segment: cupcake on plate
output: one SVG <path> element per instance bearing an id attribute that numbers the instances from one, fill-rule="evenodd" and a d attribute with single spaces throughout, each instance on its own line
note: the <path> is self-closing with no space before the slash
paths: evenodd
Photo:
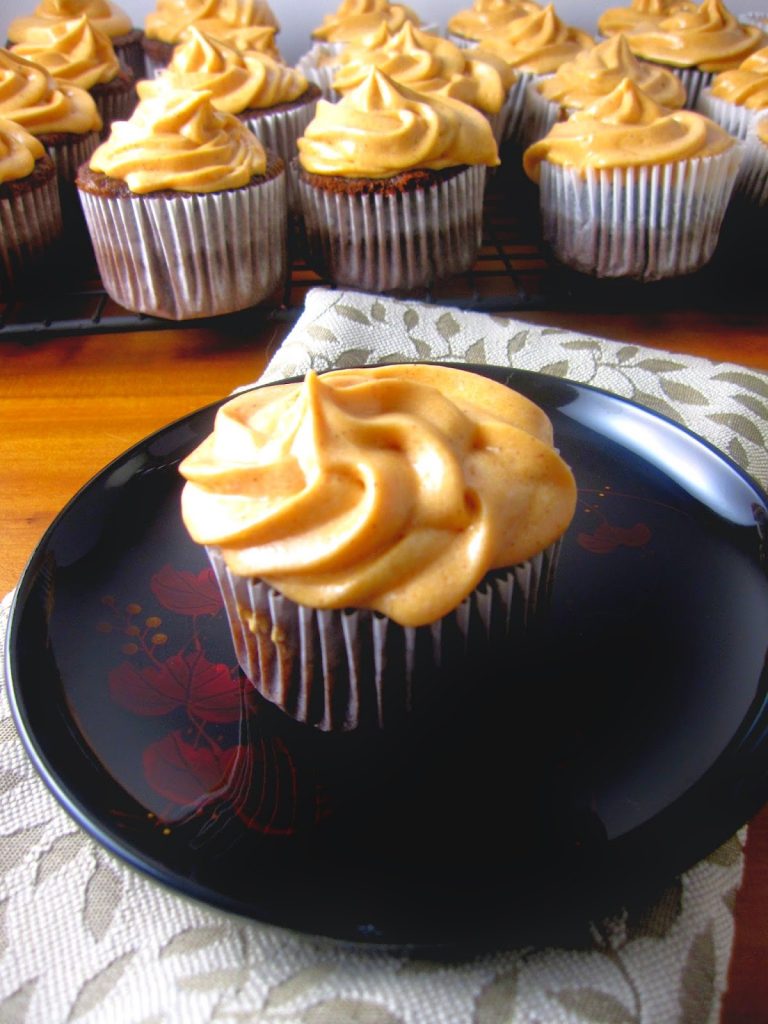
<path id="1" fill-rule="evenodd" d="M 746 57 L 739 67 L 716 74 L 709 86 L 701 90 L 697 103 L 697 109 L 717 122 L 739 139 L 746 138 L 751 123 L 759 113 L 768 109 L 768 45 Z"/>
<path id="2" fill-rule="evenodd" d="M 239 663 L 260 694 L 297 719 L 325 730 L 347 730 L 399 721 L 440 693 L 454 669 L 476 664 L 492 650 L 502 656 L 544 606 L 550 590 L 560 541 L 572 520 L 577 495 L 573 475 L 553 446 L 552 426 L 544 412 L 517 392 L 469 370 L 424 364 L 401 364 L 307 374 L 303 381 L 267 386 L 242 393 L 219 408 L 211 435 L 182 462 L 182 518 L 194 542 L 206 548 L 220 584 Z"/>
<path id="3" fill-rule="evenodd" d="M 298 209 L 298 196 L 289 165 L 297 155 L 296 142 L 314 115 L 320 90 L 296 70 L 257 50 L 240 51 L 207 35 L 194 26 L 186 31 L 184 40 L 175 49 L 170 64 L 153 79 L 143 80 L 137 89 L 142 100 L 152 96 L 162 88 L 186 89 L 208 92 L 214 108 L 236 116 L 250 128 L 267 149 L 279 155 L 286 164 L 289 204 L 293 209 Z"/>
<path id="4" fill-rule="evenodd" d="M 373 66 L 363 83 L 336 103 L 319 100 L 315 117 L 299 140 L 298 182 L 308 246 L 308 262 L 322 276 L 337 284 L 379 292 L 427 287 L 437 280 L 467 270 L 474 262 L 481 242 L 483 203 L 486 168 L 498 165 L 498 151 L 487 117 L 460 101 L 418 93 L 397 83 Z"/>
<path id="5" fill-rule="evenodd" d="M 507 61 L 517 76 L 516 102 L 511 112 L 507 128 L 507 138 L 517 147 L 525 146 L 527 138 L 527 87 L 534 78 L 555 73 L 562 64 L 594 46 L 594 40 L 588 33 L 565 23 L 558 17 L 551 3 L 540 10 L 511 20 L 503 35 L 483 40 L 482 49 Z"/>
<path id="6" fill-rule="evenodd" d="M 339 69 L 333 80 L 333 88 L 340 96 L 360 86 L 373 65 L 396 81 L 418 92 L 457 99 L 474 107 L 486 115 L 499 146 L 505 136 L 507 120 L 513 99 L 514 73 L 505 61 L 481 50 L 459 48 L 445 38 L 423 32 L 407 21 L 398 32 L 391 34 L 383 27 L 366 38 L 365 43 L 347 46 L 342 54 Z"/>
<path id="7" fill-rule="evenodd" d="M 108 294 L 125 309 L 174 320 L 214 316 L 253 306 L 267 298 L 283 280 L 286 266 L 286 204 L 284 164 L 278 156 L 268 153 L 253 133 L 237 117 L 215 110 L 207 93 L 163 88 L 155 97 L 139 102 L 130 120 L 114 122 L 110 135 L 78 172 L 77 185 L 103 284 Z"/>
<path id="8" fill-rule="evenodd" d="M 93 98 L 87 91 L 77 86 L 55 81 L 45 68 L 5 49 L 0 49 L 0 117 L 16 122 L 40 140 L 55 165 L 65 230 L 71 230 L 75 238 L 80 238 L 83 226 L 74 182 L 78 166 L 89 157 L 99 144 L 102 121 Z"/>
<path id="9" fill-rule="evenodd" d="M 0 118 L 0 258 L 0 297 L 8 298 L 35 276 L 55 254 L 64 233 L 55 167 L 39 139 L 14 122 Z"/>
<path id="10" fill-rule="evenodd" d="M 638 60 L 633 54 L 623 34 L 619 33 L 593 47 L 578 54 L 574 60 L 566 62 L 551 76 L 536 77 L 528 85 L 527 107 L 528 111 L 528 139 L 530 143 L 543 136 L 556 121 L 563 120 L 576 111 L 586 108 L 611 92 L 626 78 L 630 79 L 659 105 L 670 108 L 680 108 L 685 104 L 686 91 L 679 77 L 665 68 Z"/>
<path id="11" fill-rule="evenodd" d="M 238 49 L 260 50 L 278 60 L 282 59 L 276 43 L 276 36 L 279 31 L 279 23 L 266 0 L 157 0 L 156 7 L 145 17 L 143 45 L 147 77 L 152 77 L 169 64 L 175 46 L 181 42 L 187 29 L 193 25 L 205 33 Z"/>
<path id="12" fill-rule="evenodd" d="M 106 135 L 113 120 L 122 120 L 130 116 L 137 101 L 134 75 L 120 64 L 108 36 L 93 26 L 84 14 L 75 19 L 58 21 L 29 30 L 25 41 L 10 47 L 12 52 L 44 67 L 56 81 L 75 85 L 89 92 L 93 98 L 103 123 L 102 134 Z"/>
<path id="13" fill-rule="evenodd" d="M 534 13 L 541 10 L 541 5 L 533 0 L 474 0 L 471 6 L 459 10 L 450 17 L 447 24 L 447 37 L 459 47 L 473 47 L 482 45 L 485 40 L 504 35 L 511 21 L 521 16 Z"/>
<path id="14" fill-rule="evenodd" d="M 143 31 L 132 24 L 130 16 L 120 7 L 108 0 L 40 0 L 32 15 L 21 16 L 12 20 L 8 32 L 8 40 L 11 45 L 26 42 L 29 33 L 63 20 L 67 21 L 85 15 L 92 26 L 109 37 L 116 55 L 122 66 L 138 80 L 145 75 L 144 54 L 142 46 Z"/>
<path id="15" fill-rule="evenodd" d="M 710 84 L 715 74 L 738 66 L 749 55 L 766 44 L 768 40 L 760 28 L 740 22 L 720 0 L 705 0 L 693 10 L 679 10 L 669 15 L 653 29 L 633 31 L 626 36 L 634 54 L 641 59 L 668 67 L 680 76 L 686 88 L 688 108 L 695 108 L 700 90 Z"/>
<path id="16" fill-rule="evenodd" d="M 613 92 L 593 105 L 554 125 L 545 137 L 532 144 L 524 154 L 524 171 L 539 184 L 543 234 L 555 257 L 570 268 L 601 278 L 628 278 L 650 281 L 679 276 L 698 270 L 712 258 L 741 161 L 741 150 L 735 139 L 714 122 L 695 111 L 662 108 L 627 78 Z"/>
<path id="17" fill-rule="evenodd" d="M 630 33 L 636 31 L 654 31 L 664 19 L 680 11 L 694 11 L 696 4 L 691 0 L 632 0 L 628 6 L 608 8 L 599 15 L 597 23 L 598 33 L 605 38 L 620 33 Z"/>

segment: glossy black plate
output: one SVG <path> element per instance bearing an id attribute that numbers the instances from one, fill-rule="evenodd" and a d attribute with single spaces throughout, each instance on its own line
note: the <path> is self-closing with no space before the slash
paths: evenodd
<path id="1" fill-rule="evenodd" d="M 527 394 L 551 415 L 558 445 L 578 477 L 578 510 L 563 547 L 550 616 L 524 647 L 507 651 L 459 679 L 424 717 L 380 734 L 328 735 L 298 724 L 255 695 L 236 668 L 224 612 L 203 552 L 189 540 L 179 517 L 179 461 L 210 431 L 215 405 L 170 425 L 124 454 L 89 483 L 62 512 L 37 548 L 18 588 L 9 626 L 8 669 L 14 714 L 31 757 L 48 785 L 73 817 L 111 851 L 175 890 L 253 919 L 343 940 L 422 947 L 525 936 L 528 927 L 590 912 L 670 879 L 730 837 L 768 798 L 766 497 L 744 473 L 699 438 L 631 403 L 585 386 L 527 372 L 477 368 Z"/>

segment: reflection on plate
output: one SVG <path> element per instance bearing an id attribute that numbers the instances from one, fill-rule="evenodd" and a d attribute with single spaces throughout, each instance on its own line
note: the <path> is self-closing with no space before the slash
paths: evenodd
<path id="1" fill-rule="evenodd" d="M 256 695 L 236 667 L 222 604 L 203 552 L 190 541 L 179 518 L 179 461 L 211 430 L 213 406 L 159 431 L 107 467 L 65 508 L 39 545 L 18 588 L 9 626 L 8 665 L 13 710 L 31 756 L 50 787 L 76 820 L 114 853 L 178 891 L 254 919 L 344 940 L 425 946 L 524 933 L 527 925 L 593 910 L 683 870 L 727 839 L 768 797 L 766 498 L 742 472 L 704 442 L 658 416 L 595 389 L 528 372 L 475 368 L 524 392 L 550 414 L 558 446 L 578 477 L 579 507 L 563 548 L 550 617 L 532 643 L 462 678 L 429 714 L 398 730 L 371 735 L 328 735 L 294 722 Z"/>

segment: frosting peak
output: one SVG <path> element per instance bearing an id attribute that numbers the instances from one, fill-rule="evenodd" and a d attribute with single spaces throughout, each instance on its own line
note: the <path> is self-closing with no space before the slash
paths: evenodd
<path id="1" fill-rule="evenodd" d="M 56 80 L 69 82 L 89 91 L 94 85 L 112 82 L 120 73 L 120 66 L 110 39 L 106 34 L 93 26 L 85 15 L 69 20 L 55 21 L 30 29 L 24 42 L 13 46 L 11 51 L 45 67 Z"/>
<path id="2" fill-rule="evenodd" d="M 750 55 L 736 68 L 721 72 L 713 78 L 710 88 L 712 96 L 752 110 L 760 110 L 768 107 L 768 45 Z"/>
<path id="3" fill-rule="evenodd" d="M 94 101 L 88 92 L 74 85 L 56 82 L 45 68 L 5 49 L 0 49 L 0 117 L 13 120 L 35 135 L 57 132 L 67 132 L 82 134 L 102 128 L 102 121 Z"/>
<path id="4" fill-rule="evenodd" d="M 32 173 L 37 160 L 45 156 L 45 150 L 40 141 L 19 125 L 12 121 L 0 118 L 0 184 L 21 179 Z"/>
<path id="5" fill-rule="evenodd" d="M 65 21 L 85 15 L 93 26 L 111 38 L 132 32 L 131 18 L 121 8 L 107 0 L 40 0 L 32 15 L 18 17 L 11 22 L 8 31 L 8 38 L 11 43 L 25 42 L 28 34 L 32 30 L 48 25 L 53 21 Z"/>
<path id="6" fill-rule="evenodd" d="M 219 409 L 212 434 L 179 466 L 186 481 L 182 496 L 182 517 L 194 541 L 219 548 L 234 574 L 262 578 L 291 599 L 316 608 L 366 607 L 378 610 L 407 627 L 431 623 L 454 609 L 491 569 L 518 564 L 557 540 L 572 519 L 576 493 L 572 474 L 552 446 L 551 424 L 543 412 L 518 393 L 471 372 L 427 365 L 394 365 L 307 375 L 302 383 L 271 386 L 242 394 Z"/>
<path id="7" fill-rule="evenodd" d="M 579 52 L 589 49 L 595 44 L 589 33 L 563 23 L 557 15 L 551 3 L 544 8 L 512 20 L 502 34 L 484 39 L 481 48 L 501 57 L 516 69 L 536 74 L 547 74 L 555 71 L 562 63 L 575 57 Z"/>
<path id="8" fill-rule="evenodd" d="M 134 193 L 144 193 L 167 189 L 190 192 L 210 192 L 236 188 L 246 185 L 254 175 L 264 174 L 266 167 L 266 152 L 256 136 L 234 116 L 214 109 L 208 93 L 166 88 L 138 103 L 130 120 L 113 122 L 110 137 L 91 156 L 90 167 L 109 176 L 123 180 Z"/>
<path id="9" fill-rule="evenodd" d="M 389 0 L 343 0 L 336 11 L 325 16 L 320 25 L 312 31 L 312 38 L 320 42 L 337 43 L 347 43 L 358 40 L 383 25 L 390 31 L 397 31 L 408 20 L 420 25 L 420 19 L 411 9 L 403 5 L 389 3 Z"/>
<path id="10" fill-rule="evenodd" d="M 373 66 L 360 84 L 336 103 L 319 100 L 314 118 L 298 141 L 300 163 L 308 172 L 349 177 L 382 178 L 415 168 L 438 170 L 468 164 L 498 165 L 498 151 L 487 118 L 469 105 L 456 100 L 419 93 L 399 84 Z"/>
<path id="11" fill-rule="evenodd" d="M 472 6 L 456 13 L 448 21 L 448 30 L 453 34 L 472 41 L 481 42 L 488 38 L 503 35 L 512 20 L 541 10 L 541 5 L 533 0 L 474 0 Z"/>
<path id="12" fill-rule="evenodd" d="M 274 47 L 274 36 L 279 29 L 279 24 L 266 0 L 158 0 L 155 9 L 147 14 L 145 21 L 145 31 L 149 37 L 172 43 L 180 41 L 185 30 L 193 25 L 218 38 L 231 41 L 234 33 L 256 28 L 272 31 L 261 35 L 266 44 L 252 48 L 267 49 L 266 40 Z M 253 34 L 251 38 L 252 44 L 257 35 Z"/>

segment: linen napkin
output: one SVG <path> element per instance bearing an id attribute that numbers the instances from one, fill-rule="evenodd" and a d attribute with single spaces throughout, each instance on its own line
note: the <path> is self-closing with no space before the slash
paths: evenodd
<path id="1" fill-rule="evenodd" d="M 27 757 L 11 720 L 3 677 L 0 681 L 0 1018 L 4 1023 L 233 1024 L 539 1024 L 643 1024 L 717 1024 L 733 941 L 733 904 L 742 876 L 745 829 L 676 880 L 650 905 L 591 922 L 584 941 L 572 947 L 529 948 L 483 954 L 459 963 L 432 962 L 374 949 L 358 949 L 237 918 L 170 892 L 118 860 L 78 828 L 45 787 Z M 315 369 L 413 359 L 512 365 L 589 383 L 638 401 L 677 420 L 721 448 L 765 486 L 768 476 L 768 375 L 741 367 L 536 326 L 525 321 L 318 287 L 308 293 L 303 314 L 265 370 L 265 382 Z M 12 594 L 0 604 L 0 642 L 4 642 Z"/>

